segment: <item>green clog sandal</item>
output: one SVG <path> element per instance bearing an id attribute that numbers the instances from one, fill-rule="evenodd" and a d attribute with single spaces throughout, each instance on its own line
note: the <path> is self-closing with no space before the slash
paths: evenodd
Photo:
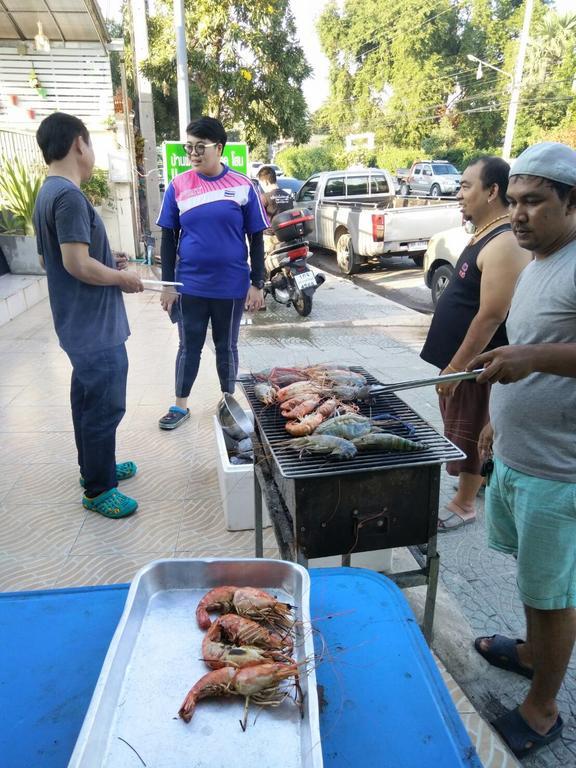
<path id="1" fill-rule="evenodd" d="M 95 497 L 91 498 L 84 495 L 82 500 L 82 504 L 85 509 L 96 512 L 106 517 L 120 519 L 131 515 L 138 509 L 138 503 L 133 499 L 120 492 L 117 488 L 113 488 Z"/>

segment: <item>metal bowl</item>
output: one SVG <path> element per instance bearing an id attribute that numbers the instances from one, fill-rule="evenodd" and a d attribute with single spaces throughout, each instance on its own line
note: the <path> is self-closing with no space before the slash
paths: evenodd
<path id="1" fill-rule="evenodd" d="M 231 394 L 225 392 L 217 407 L 217 417 L 224 433 L 236 440 L 242 440 L 251 435 L 253 431 L 253 427 L 252 423 L 240 405 Z"/>

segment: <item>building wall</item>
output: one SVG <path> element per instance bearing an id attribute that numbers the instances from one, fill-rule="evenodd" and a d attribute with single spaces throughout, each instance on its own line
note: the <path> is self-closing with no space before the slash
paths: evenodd
<path id="1" fill-rule="evenodd" d="M 55 111 L 68 112 L 82 119 L 90 132 L 96 156 L 96 167 L 110 170 L 110 156 L 125 155 L 128 164 L 127 146 L 122 131 L 118 131 L 114 115 L 113 91 L 109 57 L 102 45 L 95 43 L 53 43 L 49 53 L 35 51 L 31 44 L 0 40 L 0 150 L 0 154 L 13 155 L 15 150 L 24 159 L 31 154 L 30 142 L 35 143 L 34 134 L 43 118 Z M 113 202 L 102 213 L 113 249 L 126 251 L 131 256 L 136 255 L 132 224 L 131 183 L 127 180 L 111 184 Z M 34 89 L 31 79 L 33 72 L 38 79 L 39 87 Z M 44 95 L 38 92 L 39 88 L 45 89 Z"/>
<path id="2" fill-rule="evenodd" d="M 84 121 L 91 132 L 105 130 L 107 120 L 114 114 L 112 85 L 109 56 L 100 44 L 77 43 L 53 44 L 50 53 L 38 52 L 25 43 L 15 45 L 13 41 L 0 42 L 0 127 L 5 126 L 15 131 L 33 131 L 41 120 L 55 110 L 74 114 Z M 47 91 L 44 97 L 30 84 L 32 70 L 36 73 L 40 86 Z"/>

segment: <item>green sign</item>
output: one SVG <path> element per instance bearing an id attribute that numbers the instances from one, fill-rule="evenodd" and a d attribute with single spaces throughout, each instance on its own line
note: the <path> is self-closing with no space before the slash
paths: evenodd
<path id="1" fill-rule="evenodd" d="M 186 171 L 190 169 L 191 165 L 182 143 L 173 141 L 167 141 L 162 144 L 162 156 L 164 181 L 166 186 L 178 174 Z M 231 142 L 226 144 L 222 154 L 222 161 L 232 169 L 247 174 L 248 168 L 248 151 L 247 144 L 242 142 Z"/>

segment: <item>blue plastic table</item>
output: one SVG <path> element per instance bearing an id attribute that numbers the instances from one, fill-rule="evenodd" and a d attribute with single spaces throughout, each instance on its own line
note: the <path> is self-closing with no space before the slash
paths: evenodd
<path id="1" fill-rule="evenodd" d="M 401 591 L 389 580 L 373 572 L 356 569 L 312 569 L 312 617 L 318 632 L 317 652 L 322 654 L 316 670 L 320 699 L 320 722 L 325 768 L 483 768 Z M 68 763 L 111 638 L 124 608 L 127 585 L 0 594 L 0 763 L 7 768 L 64 768 Z"/>

